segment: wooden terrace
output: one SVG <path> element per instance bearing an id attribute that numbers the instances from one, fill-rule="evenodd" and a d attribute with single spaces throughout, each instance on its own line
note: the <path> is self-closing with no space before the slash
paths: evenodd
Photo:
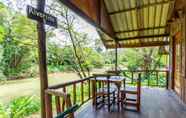
<path id="1" fill-rule="evenodd" d="M 80 80 L 63 84 L 59 84 L 54 86 L 48 86 L 46 55 L 46 36 L 44 24 L 43 22 L 38 22 L 38 42 L 41 88 L 41 118 L 53 118 L 57 112 L 57 114 L 63 113 L 70 107 L 75 104 L 81 105 L 79 112 L 74 113 L 77 118 L 124 118 L 122 117 L 131 118 L 185 118 L 186 114 L 186 110 L 182 104 L 182 103 L 186 103 L 186 40 L 186 0 L 59 0 L 60 3 L 66 6 L 75 13 L 80 16 L 95 27 L 104 45 L 108 49 L 115 49 L 115 70 L 117 73 L 118 61 L 118 48 L 130 48 L 160 46 L 169 46 L 169 67 L 166 73 L 166 89 L 163 90 L 159 89 L 142 89 L 142 92 L 138 91 L 137 93 L 141 99 L 137 103 L 139 106 L 141 100 L 141 112 L 132 112 L 124 109 L 118 112 L 114 108 L 112 112 L 108 112 L 103 108 L 97 111 L 93 108 L 91 104 L 84 106 L 87 101 L 91 101 L 93 97 L 92 94 L 90 77 Z M 40 11 L 45 11 L 45 0 L 38 0 L 38 4 L 37 6 Z M 157 75 L 156 83 L 159 84 Z M 56 102 L 51 102 L 53 97 Z M 56 109 L 51 109 L 53 105 Z M 141 80 L 140 76 L 137 81 Z M 70 114 L 71 118 L 74 114 Z M 80 92 L 77 92 L 78 88 Z"/>
<path id="2" fill-rule="evenodd" d="M 123 110 L 119 112 L 117 111 L 117 107 L 112 107 L 112 112 L 108 112 L 105 107 L 101 109 L 96 111 L 92 106 L 92 105 L 90 102 L 84 105 L 76 114 L 76 118 L 185 118 L 186 114 L 186 105 L 185 107 L 182 103 L 178 103 L 180 102 L 174 93 L 171 92 L 165 89 L 153 88 L 143 88 L 142 91 L 142 97 L 141 102 L 142 100 L 141 107 L 141 112 L 136 112 L 128 110 Z"/>

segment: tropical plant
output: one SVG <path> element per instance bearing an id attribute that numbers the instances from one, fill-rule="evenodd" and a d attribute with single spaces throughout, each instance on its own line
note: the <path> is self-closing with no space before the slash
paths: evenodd
<path id="1" fill-rule="evenodd" d="M 33 97 L 22 97 L 12 100 L 8 105 L 4 106 L 1 103 L 0 106 L 0 118 L 23 118 L 39 111 L 40 107 L 39 100 L 32 96 Z"/>

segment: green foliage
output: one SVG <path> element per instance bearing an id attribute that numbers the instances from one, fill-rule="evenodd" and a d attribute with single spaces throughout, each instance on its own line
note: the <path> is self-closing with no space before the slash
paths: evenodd
<path id="1" fill-rule="evenodd" d="M 9 78 L 15 77 L 14 78 L 18 76 L 22 73 L 26 72 L 31 65 L 31 63 L 29 63 L 31 58 L 29 58 L 30 53 L 29 52 L 29 48 L 25 46 L 21 46 L 15 41 L 11 41 L 9 42 L 5 44 L 4 43 L 4 47 L 1 63 L 1 70 L 3 71 L 4 75 L 8 77 Z"/>
<path id="2" fill-rule="evenodd" d="M 126 62 L 127 68 L 130 70 L 136 70 L 142 65 L 143 61 L 143 57 L 140 53 L 139 50 L 135 49 L 129 49 L 131 50 L 127 49 L 129 50 L 122 52 L 125 53 L 121 55 L 123 55 L 122 60 L 124 62 Z"/>
<path id="3" fill-rule="evenodd" d="M 55 72 L 64 71 L 73 70 L 77 64 L 76 61 L 76 59 L 73 54 L 73 48 L 69 46 L 66 46 L 62 48 L 59 46 L 55 44 L 50 43 L 48 46 L 48 68 L 49 72 Z M 104 63 L 104 61 L 102 55 L 96 51 L 91 48 L 86 48 L 88 47 L 84 48 L 82 49 L 84 50 L 78 49 L 77 50 L 78 55 L 83 56 L 81 59 L 82 65 L 82 66 L 90 68 L 99 68 L 103 67 Z"/>
<path id="4" fill-rule="evenodd" d="M 0 106 L 0 118 L 8 118 L 8 114 L 5 109 L 3 105 L 1 103 Z"/>
<path id="5" fill-rule="evenodd" d="M 152 70 L 160 68 L 164 68 L 167 63 L 166 62 L 166 58 L 162 59 L 162 56 L 158 54 L 158 48 L 141 48 L 137 49 L 138 48 L 134 49 L 125 49 L 122 53 L 122 51 L 118 54 L 120 55 L 119 58 L 119 62 L 130 70 L 135 70 L 139 69 L 148 70 Z"/>
<path id="6" fill-rule="evenodd" d="M 0 16 L 1 14 L 0 23 L 0 47 L 2 48 L 1 52 L 0 61 L 0 68 L 3 73 L 8 79 L 17 78 L 24 76 L 29 76 L 28 74 L 30 73 L 29 70 L 37 58 L 36 52 L 37 50 L 35 47 L 37 35 L 36 34 L 36 26 L 34 23 L 27 19 L 27 17 L 22 15 L 21 14 L 16 12 L 0 3 Z"/>
<path id="7" fill-rule="evenodd" d="M 62 72 L 65 71 L 63 70 L 67 71 L 67 69 L 65 70 L 65 67 L 67 65 L 48 65 L 48 71 L 51 72 Z"/>
<path id="8" fill-rule="evenodd" d="M 38 101 L 39 100 L 34 97 L 21 97 L 16 99 L 15 99 L 10 102 L 7 106 L 3 106 L 1 103 L 0 108 L 0 118 L 23 118 L 39 111 L 40 107 L 40 105 Z"/>
<path id="9" fill-rule="evenodd" d="M 89 68 L 99 68 L 103 67 L 104 63 L 104 59 L 102 55 L 96 51 L 90 48 L 84 48 L 85 58 L 86 56 L 85 63 L 84 64 L 89 66 Z"/>
<path id="10" fill-rule="evenodd" d="M 3 40 L 5 35 L 5 32 L 4 27 L 0 26 L 0 44 Z"/>

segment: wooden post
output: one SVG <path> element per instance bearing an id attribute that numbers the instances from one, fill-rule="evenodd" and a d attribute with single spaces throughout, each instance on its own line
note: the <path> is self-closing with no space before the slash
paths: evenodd
<path id="1" fill-rule="evenodd" d="M 47 72 L 46 55 L 46 34 L 44 24 L 43 22 L 39 22 L 37 23 L 38 37 L 38 46 L 39 60 L 39 64 L 40 78 L 40 82 L 41 98 L 41 118 L 52 118 L 52 109 L 51 100 L 51 96 L 47 94 L 45 96 L 45 91 L 48 87 L 48 81 Z M 45 0 L 38 0 L 37 3 L 37 9 L 43 12 L 44 12 L 45 4 Z"/>
<path id="2" fill-rule="evenodd" d="M 67 98 L 63 98 L 62 104 L 62 108 L 61 111 L 64 112 L 65 110 L 65 104 L 66 106 L 65 99 Z M 66 93 L 66 87 L 64 87 L 63 90 L 64 93 Z"/>
<path id="3" fill-rule="evenodd" d="M 73 87 L 73 103 L 76 104 L 76 84 L 74 82 Z"/>
<path id="4" fill-rule="evenodd" d="M 118 46 L 118 42 L 116 40 L 115 43 L 115 72 L 117 72 L 118 64 L 118 49 L 117 51 Z"/>
<path id="5" fill-rule="evenodd" d="M 132 70 L 131 72 L 131 81 L 132 85 L 134 81 L 134 74 Z"/>
<path id="6" fill-rule="evenodd" d="M 56 108 L 57 114 L 61 113 L 61 107 L 60 100 L 59 96 L 55 96 Z"/>
<path id="7" fill-rule="evenodd" d="M 138 103 L 137 107 L 137 111 L 140 111 L 141 99 L 141 73 L 139 73 L 137 83 L 138 84 L 137 87 L 137 93 L 138 91 L 137 96 L 137 105 Z"/>
<path id="8" fill-rule="evenodd" d="M 169 71 L 166 71 L 166 89 L 168 89 L 169 85 Z"/>
<path id="9" fill-rule="evenodd" d="M 92 81 L 92 96 L 93 100 L 92 105 L 95 105 L 96 103 L 96 81 Z"/>
<path id="10" fill-rule="evenodd" d="M 175 81 L 175 65 L 176 67 L 175 63 L 176 49 L 175 44 L 176 46 L 175 37 L 173 37 L 172 42 L 172 74 L 171 83 L 171 87 L 174 91 L 175 84 L 174 79 Z"/>
<path id="11" fill-rule="evenodd" d="M 81 83 L 81 104 L 85 103 L 84 102 L 84 86 L 82 81 Z"/>
<path id="12" fill-rule="evenodd" d="M 156 71 L 156 86 L 159 87 L 159 73 L 160 72 Z"/>
<path id="13" fill-rule="evenodd" d="M 88 97 L 90 100 L 91 96 L 91 89 L 90 78 L 88 81 Z"/>

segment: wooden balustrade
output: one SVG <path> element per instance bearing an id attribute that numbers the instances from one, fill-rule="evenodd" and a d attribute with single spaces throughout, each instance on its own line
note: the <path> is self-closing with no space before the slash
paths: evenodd
<path id="1" fill-rule="evenodd" d="M 55 102 L 52 102 L 52 99 L 51 102 L 53 103 L 53 107 L 55 103 L 56 112 L 57 114 L 65 111 L 65 109 L 71 106 L 76 104 L 80 105 L 84 105 L 83 104 L 91 99 L 93 95 L 91 94 L 92 86 L 90 78 L 92 78 L 93 77 L 89 77 L 87 78 L 78 80 L 60 84 L 55 85 L 48 87 L 47 91 L 46 89 L 46 94 L 55 99 Z M 125 77 L 128 78 L 130 83 L 133 84 L 135 76 L 135 74 L 141 73 L 142 84 L 142 86 L 144 82 L 142 81 L 147 81 L 147 85 L 150 86 L 156 86 L 167 87 L 168 89 L 168 83 L 169 71 L 167 70 L 139 70 L 135 71 L 123 70 L 119 72 L 124 74 L 125 75 L 127 73 L 129 77 Z M 151 76 L 153 75 L 155 79 L 153 85 L 152 84 L 151 79 L 148 79 L 144 78 L 145 73 L 146 73 L 149 72 Z M 99 85 L 101 87 L 103 83 L 98 83 L 98 87 Z M 164 82 L 162 85 L 161 83 L 162 77 Z M 71 117 L 73 117 L 73 114 L 71 114 Z M 51 118 L 53 117 L 48 117 Z M 52 112 L 51 110 L 50 112 Z"/>
<path id="2" fill-rule="evenodd" d="M 92 77 L 88 77 L 88 78 L 83 79 L 69 82 L 56 85 L 51 86 L 44 92 L 48 95 L 53 96 L 52 98 L 56 99 L 55 100 L 55 102 L 53 102 L 53 107 L 55 104 L 56 113 L 58 114 L 65 111 L 65 109 L 66 109 L 76 104 L 81 105 L 82 105 L 86 102 L 91 99 L 92 96 L 91 91 L 91 87 L 90 78 Z M 73 117 L 73 114 L 70 116 Z M 52 118 L 52 116 L 49 117 Z"/>
<path id="3" fill-rule="evenodd" d="M 123 73 L 124 76 L 127 76 L 127 80 L 129 80 L 125 82 L 132 84 L 134 83 L 135 73 L 137 76 L 137 73 L 141 73 L 142 75 L 142 84 L 146 86 L 151 86 L 164 87 L 168 88 L 168 87 L 169 71 L 167 70 L 136 70 L 132 71 L 128 70 L 121 70 L 120 73 Z M 146 77 L 145 76 L 145 75 L 150 75 Z"/>
<path id="4" fill-rule="evenodd" d="M 59 113 L 64 112 L 64 108 L 67 107 L 65 108 L 70 108 L 72 106 L 70 94 L 68 94 L 57 89 L 48 89 L 44 92 L 48 95 L 53 96 L 55 97 L 56 109 L 56 113 L 59 114 Z M 51 116 L 47 116 L 47 118 L 52 118 L 53 116 L 53 114 L 49 115 Z M 72 118 L 74 117 L 74 114 L 70 114 L 69 117 Z M 62 106 L 61 107 L 61 102 L 60 102 L 62 98 L 63 102 Z M 50 109 L 50 112 L 52 112 L 52 109 Z"/>

